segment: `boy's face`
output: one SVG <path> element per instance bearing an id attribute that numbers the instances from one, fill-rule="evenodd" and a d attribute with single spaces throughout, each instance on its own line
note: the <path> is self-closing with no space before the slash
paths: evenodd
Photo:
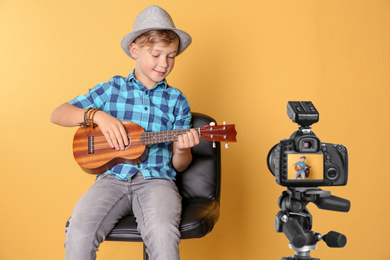
<path id="1" fill-rule="evenodd" d="M 135 75 L 136 78 L 149 89 L 153 88 L 156 84 L 164 79 L 172 70 L 174 66 L 175 58 L 177 53 L 179 41 L 173 41 L 170 45 L 166 45 L 162 43 L 158 43 L 148 46 L 141 47 L 135 43 L 130 44 L 130 52 L 132 56 L 136 60 Z"/>
<path id="2" fill-rule="evenodd" d="M 301 162 L 305 162 L 306 157 L 305 159 L 305 157 L 301 157 L 300 160 Z"/>

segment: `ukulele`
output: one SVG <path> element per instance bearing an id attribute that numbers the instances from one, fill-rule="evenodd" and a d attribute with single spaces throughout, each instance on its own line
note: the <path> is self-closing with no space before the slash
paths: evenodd
<path id="1" fill-rule="evenodd" d="M 152 132 L 145 132 L 143 128 L 139 125 L 134 123 L 128 123 L 123 125 L 128 134 L 129 143 L 122 152 L 111 148 L 97 125 L 92 129 L 82 126 L 75 132 L 73 143 L 73 154 L 76 161 L 85 172 L 92 174 L 100 174 L 120 163 L 132 164 L 133 165 L 139 164 L 146 160 L 148 153 L 146 146 L 154 144 L 177 141 L 179 135 L 186 133 L 189 129 Z M 215 123 L 211 123 L 209 126 L 205 126 L 201 128 L 193 128 L 198 132 L 199 137 L 209 141 L 213 141 L 213 147 L 215 147 L 215 142 L 226 142 L 226 148 L 228 142 L 236 142 L 236 132 L 234 124 L 215 125 Z"/>
<path id="2" fill-rule="evenodd" d="M 299 171 L 303 169 L 303 167 L 298 165 L 295 165 L 294 167 L 295 171 Z M 307 165 L 307 167 L 305 167 L 305 170 L 311 168 L 311 166 Z"/>

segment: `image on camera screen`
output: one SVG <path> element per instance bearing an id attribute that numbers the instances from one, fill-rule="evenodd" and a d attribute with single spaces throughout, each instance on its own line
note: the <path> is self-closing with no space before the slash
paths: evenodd
<path id="1" fill-rule="evenodd" d="M 288 154 L 288 180 L 323 180 L 323 154 Z"/>

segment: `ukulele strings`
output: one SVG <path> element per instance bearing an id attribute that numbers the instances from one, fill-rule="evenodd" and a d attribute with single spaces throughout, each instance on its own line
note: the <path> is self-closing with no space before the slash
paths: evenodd
<path id="1" fill-rule="evenodd" d="M 177 140 L 178 136 L 176 131 L 175 133 L 168 133 L 162 134 L 164 133 L 154 134 L 152 135 L 145 133 L 130 135 L 129 136 L 128 134 L 129 140 L 133 141 L 126 147 L 128 147 L 132 145 L 145 145 L 149 143 L 150 142 L 155 143 L 164 142 L 168 139 L 173 141 Z M 112 147 L 108 145 L 108 143 L 105 137 L 103 136 L 98 136 L 100 137 L 95 137 L 93 142 L 94 148 L 94 150 L 109 149 L 113 148 Z"/>

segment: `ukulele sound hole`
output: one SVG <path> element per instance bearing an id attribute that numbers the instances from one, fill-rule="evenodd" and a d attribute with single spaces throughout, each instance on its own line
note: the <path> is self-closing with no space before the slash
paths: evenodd
<path id="1" fill-rule="evenodd" d="M 126 146 L 125 145 L 125 150 L 129 148 L 130 147 L 132 143 L 132 139 L 130 135 L 128 135 L 129 144 Z"/>

